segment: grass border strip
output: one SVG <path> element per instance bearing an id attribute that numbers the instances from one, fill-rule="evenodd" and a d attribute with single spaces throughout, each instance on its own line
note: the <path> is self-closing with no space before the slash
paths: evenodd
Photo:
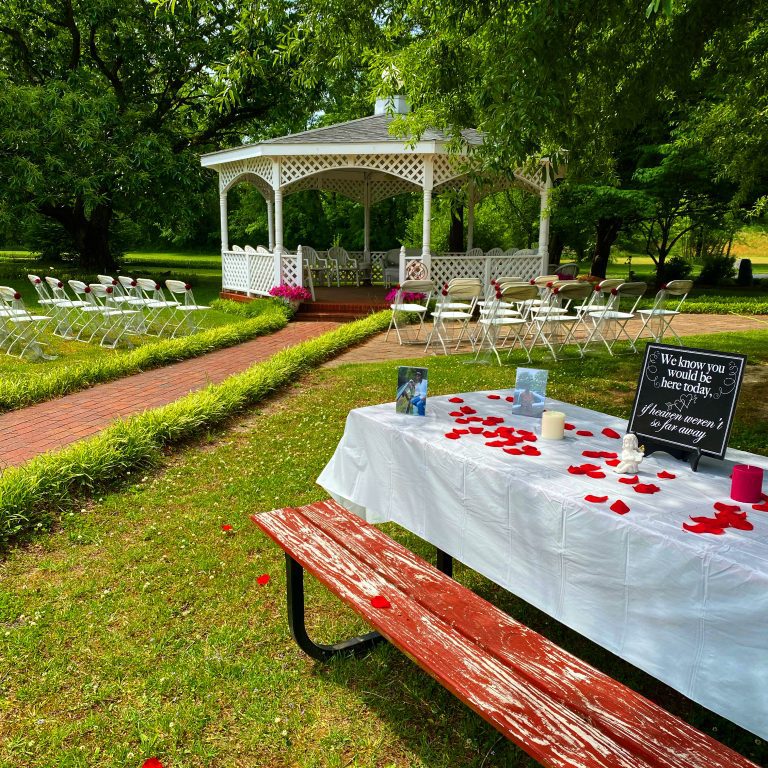
<path id="1" fill-rule="evenodd" d="M 287 312 L 276 306 L 257 317 L 240 322 L 211 329 L 189 336 L 149 343 L 118 357 L 94 361 L 49 372 L 39 377 L 22 380 L 5 379 L 0 381 L 0 413 L 15 410 L 84 389 L 99 383 L 103 383 L 191 358 L 238 344 L 256 337 L 273 333 L 287 326 L 288 321 Z"/>
<path id="2" fill-rule="evenodd" d="M 47 528 L 54 519 L 56 510 L 67 509 L 74 497 L 106 487 L 130 472 L 152 466 L 159 462 L 164 447 L 194 437 L 202 430 L 216 426 L 349 347 L 385 330 L 391 314 L 385 311 L 351 323 L 277 353 L 268 360 L 254 365 L 242 373 L 231 376 L 223 382 L 192 393 L 171 404 L 119 421 L 93 437 L 76 443 L 54 453 L 43 454 L 18 467 L 9 468 L 0 477 L 0 551 L 15 539 Z"/>

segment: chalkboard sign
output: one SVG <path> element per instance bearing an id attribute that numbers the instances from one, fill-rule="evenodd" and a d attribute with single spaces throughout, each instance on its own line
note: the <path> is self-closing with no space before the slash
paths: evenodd
<path id="1" fill-rule="evenodd" d="M 641 443 L 645 443 L 646 454 L 661 449 L 679 458 L 695 456 L 694 470 L 699 456 L 706 455 L 722 459 L 725 453 L 746 360 L 746 356 L 649 343 L 647 347 L 628 430 L 636 434 Z"/>

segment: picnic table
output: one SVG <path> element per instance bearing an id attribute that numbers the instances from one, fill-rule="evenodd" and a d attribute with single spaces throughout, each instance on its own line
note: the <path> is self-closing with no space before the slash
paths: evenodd
<path id="1" fill-rule="evenodd" d="M 729 449 L 724 461 L 703 458 L 697 472 L 664 454 L 653 454 L 641 464 L 637 479 L 615 474 L 610 465 L 620 452 L 625 420 L 550 399 L 545 407 L 565 412 L 568 429 L 564 441 L 542 441 L 537 420 L 514 414 L 504 390 L 430 398 L 425 418 L 396 414 L 393 402 L 351 411 L 339 447 L 317 481 L 339 502 L 370 522 L 393 521 L 612 652 L 698 702 L 761 737 L 768 738 L 768 514 L 764 505 L 736 504 L 729 499 L 730 471 L 735 462 L 768 467 L 767 458 Z M 698 524 L 692 517 L 707 517 L 723 526 Z"/>

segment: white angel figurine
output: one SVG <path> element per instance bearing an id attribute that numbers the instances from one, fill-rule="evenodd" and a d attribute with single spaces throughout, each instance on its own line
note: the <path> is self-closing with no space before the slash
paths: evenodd
<path id="1" fill-rule="evenodd" d="M 624 436 L 622 446 L 621 459 L 619 464 L 613 469 L 616 473 L 633 475 L 638 472 L 638 468 L 644 457 L 644 451 L 642 446 L 638 446 L 638 441 L 636 435 L 629 433 Z"/>

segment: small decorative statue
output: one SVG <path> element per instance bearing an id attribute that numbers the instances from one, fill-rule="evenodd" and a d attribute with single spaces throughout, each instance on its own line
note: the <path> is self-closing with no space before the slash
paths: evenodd
<path id="1" fill-rule="evenodd" d="M 643 446 L 638 446 L 638 441 L 636 435 L 629 433 L 624 435 L 620 463 L 613 469 L 616 473 L 633 475 L 638 472 L 638 468 L 644 457 L 644 450 Z"/>

